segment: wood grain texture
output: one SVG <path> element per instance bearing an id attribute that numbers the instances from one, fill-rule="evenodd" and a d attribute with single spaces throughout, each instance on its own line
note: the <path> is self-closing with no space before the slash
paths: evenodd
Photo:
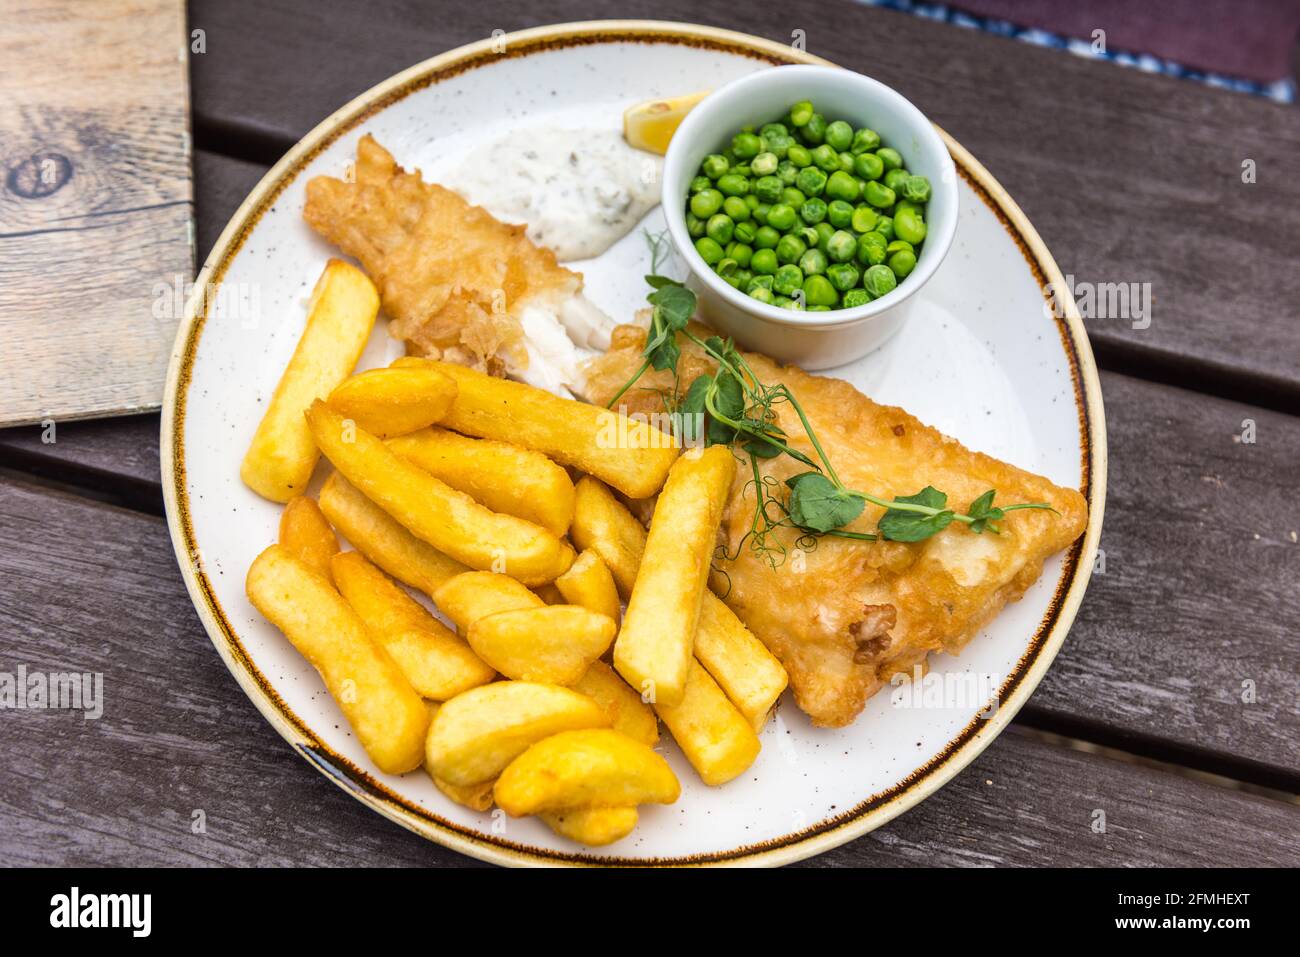
<path id="1" fill-rule="evenodd" d="M 60 0 L 5 0 L 0 11 L 0 160 L 4 167 L 0 196 L 0 425 L 51 419 L 57 421 L 135 411 L 158 406 L 179 311 L 156 304 L 160 289 L 192 278 L 192 218 L 189 164 L 185 13 L 181 0 L 118 0 L 90 5 Z"/>
<path id="2" fill-rule="evenodd" d="M 792 0 L 745 10 L 742 28 L 782 43 L 803 30 L 809 51 L 881 79 L 900 90 L 973 152 L 1008 189 L 1040 231 L 1064 272 L 1086 282 L 1150 282 L 1152 325 L 1142 330 L 1121 319 L 1092 319 L 1088 326 L 1100 353 L 1130 367 L 1159 368 L 1165 377 L 1186 381 L 1222 380 L 1243 396 L 1275 407 L 1300 408 L 1300 323 L 1288 286 L 1300 248 L 1300 218 L 1279 213 L 1300 206 L 1300 112 L 1258 98 L 1140 72 L 914 17 L 835 0 Z M 637 17 L 736 27 L 735 11 L 678 0 L 561 0 L 528 7 L 497 0 L 466 5 L 390 0 L 362 5 L 336 4 L 325 17 L 307 0 L 271 5 L 250 0 L 194 0 L 191 20 L 209 31 L 209 53 L 192 59 L 197 132 L 234 142 L 269 163 L 329 113 L 376 82 L 422 59 L 503 30 L 592 18 Z M 1241 163 L 1251 158 L 1259 181 L 1243 185 Z M 344 61 L 348 70 L 319 70 L 319 63 Z"/>
<path id="3" fill-rule="evenodd" d="M 1062 652 L 1027 706 L 1026 717 L 1059 719 L 1069 731 L 1147 753 L 1165 746 L 1198 750 L 1200 762 L 1231 774 L 1300 791 L 1300 687 L 1295 664 L 1300 651 L 1300 542 L 1296 468 L 1300 460 L 1300 419 L 1114 374 L 1103 375 L 1110 448 L 1107 510 L 1100 546 L 1105 555 Z"/>
<path id="4" fill-rule="evenodd" d="M 0 626 L 7 637 L 0 670 L 102 672 L 105 713 L 96 721 L 68 711 L 13 711 L 5 714 L 5 760 L 0 763 L 0 854 L 12 865 L 458 865 L 472 862 L 398 828 L 340 792 L 291 751 L 247 700 L 212 648 L 185 594 L 161 520 L 0 478 L 0 579 L 6 583 Z M 1296 835 L 1300 810 L 1280 803 L 1041 744 L 1013 731 L 1005 734 L 952 784 L 884 829 L 817 859 L 826 865 L 901 864 L 1300 864 Z M 1094 810 L 1106 811 L 1107 833 L 1092 832 Z M 194 812 L 203 811 L 206 831 L 193 833 Z"/>

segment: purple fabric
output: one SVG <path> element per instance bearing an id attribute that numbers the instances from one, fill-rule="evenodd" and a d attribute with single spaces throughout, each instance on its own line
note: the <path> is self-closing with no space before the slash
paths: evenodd
<path id="1" fill-rule="evenodd" d="M 949 6 L 980 16 L 1009 21 L 1020 26 L 1038 28 L 1062 35 L 1090 40 L 1095 29 L 1105 30 L 1107 50 L 1147 53 L 1193 68 L 1268 83 L 1292 75 L 1294 50 L 1300 29 L 1300 0 L 1087 0 L 949 0 Z"/>

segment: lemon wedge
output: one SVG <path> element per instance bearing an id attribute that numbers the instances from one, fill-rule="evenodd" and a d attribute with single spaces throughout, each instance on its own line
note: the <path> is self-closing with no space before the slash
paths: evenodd
<path id="1" fill-rule="evenodd" d="M 624 114 L 624 134 L 627 141 L 633 147 L 664 155 L 673 135 L 687 113 L 705 97 L 709 90 L 671 98 L 646 101 L 629 107 Z"/>

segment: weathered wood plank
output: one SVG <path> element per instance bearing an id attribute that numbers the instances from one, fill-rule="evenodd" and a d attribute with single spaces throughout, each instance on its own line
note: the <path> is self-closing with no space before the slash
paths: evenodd
<path id="1" fill-rule="evenodd" d="M 67 711 L 15 711 L 6 715 L 5 760 L 0 763 L 0 848 L 8 864 L 448 865 L 468 862 L 370 813 L 320 777 L 286 747 L 229 677 L 190 607 L 160 520 L 0 478 L 0 583 L 0 627 L 7 636 L 0 671 L 77 671 L 103 674 L 104 710 L 98 721 Z M 884 829 L 817 860 L 824 864 L 1297 863 L 1297 808 L 1051 746 L 1007 733 L 949 787 Z M 1092 832 L 1095 809 L 1106 811 L 1107 834 Z M 205 833 L 192 832 L 195 811 L 203 811 Z"/>
<path id="2" fill-rule="evenodd" d="M 185 63 L 185 10 L 180 0 L 124 0 L 88 5 L 59 0 L 9 0 L 0 19 L 0 156 L 6 171 L 0 195 L 0 425 L 117 414 L 158 406 L 178 314 L 157 307 L 158 288 L 188 279 L 192 268 L 192 218 L 187 126 L 188 108 Z"/>
<path id="3" fill-rule="evenodd" d="M 1167 378 L 1205 382 L 1218 378 L 1235 393 L 1275 407 L 1300 408 L 1300 324 L 1285 292 L 1300 248 L 1300 219 L 1275 215 L 1300 204 L 1300 113 L 1263 100 L 1081 58 L 887 11 L 838 2 L 832 19 L 821 0 L 792 0 L 747 10 L 743 28 L 782 43 L 804 35 L 809 51 L 888 81 L 915 102 L 983 161 L 1029 214 L 1065 272 L 1089 283 L 1147 283 L 1153 301 L 1147 329 L 1121 319 L 1096 318 L 1089 323 L 1100 355 L 1125 367 L 1160 367 Z M 208 29 L 208 53 L 192 58 L 197 130 L 244 131 L 244 146 L 269 163 L 324 116 L 374 83 L 421 59 L 491 34 L 545 23 L 615 16 L 701 22 L 734 28 L 734 14 L 683 0 L 560 0 L 543 10 L 489 0 L 448 13 L 443 5 L 389 2 L 333 7 L 327 19 L 305 0 L 281 4 L 194 0 L 191 21 Z M 1242 163 L 1254 160 L 1258 182 L 1242 184 Z M 349 70 L 320 71 L 318 63 L 346 60 Z"/>
<path id="4" fill-rule="evenodd" d="M 1300 648 L 1300 592 L 1300 507 L 1296 501 L 1296 463 L 1300 461 L 1300 419 L 1118 375 L 1103 375 L 1110 443 L 1108 502 L 1101 543 L 1103 561 L 1063 650 L 1025 710 L 1027 719 L 1062 721 L 1068 730 L 1142 751 L 1164 747 L 1196 749 L 1208 767 L 1300 790 L 1300 689 L 1295 664 Z"/>

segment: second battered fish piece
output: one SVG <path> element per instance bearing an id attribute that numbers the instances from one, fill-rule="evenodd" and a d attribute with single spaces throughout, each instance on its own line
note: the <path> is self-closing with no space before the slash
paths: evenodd
<path id="1" fill-rule="evenodd" d="M 314 230 L 358 261 L 379 289 L 392 336 L 405 340 L 412 353 L 446 359 L 500 375 L 507 373 L 553 391 L 574 379 L 576 356 L 564 333 L 569 317 L 589 319 L 594 308 L 581 297 L 582 275 L 558 265 L 554 253 L 527 240 L 524 226 L 504 224 L 444 187 L 424 181 L 419 171 L 406 171 L 369 134 L 360 139 L 350 179 L 318 176 L 307 182 L 304 218 Z"/>
<path id="2" fill-rule="evenodd" d="M 852 723 L 869 699 L 898 672 L 908 673 L 935 651 L 959 652 L 1007 603 L 1018 599 L 1040 575 L 1045 560 L 1077 539 L 1087 525 L 1087 504 L 1079 492 L 967 448 L 898 408 L 877 404 L 846 382 L 780 366 L 762 355 L 744 354 L 759 378 L 765 384 L 785 383 L 801 403 L 844 484 L 887 498 L 912 494 L 929 484 L 948 493 L 950 506 L 962 510 L 989 488 L 997 489 L 996 503 L 1047 502 L 1057 511 L 1014 511 L 1000 523 L 1002 534 L 975 534 L 957 522 L 923 542 L 859 541 L 824 537 L 804 551 L 791 529 L 774 532 L 787 554 L 776 570 L 745 541 L 756 502 L 748 459 L 738 468 L 724 524 L 725 546 L 736 558 L 715 564 L 714 588 L 788 669 L 796 702 L 818 726 L 837 727 Z M 610 351 L 587 365 L 586 396 L 596 403 L 609 399 L 639 367 L 646 332 L 637 326 L 617 328 Z M 622 398 L 631 411 L 661 412 L 664 404 L 658 390 L 673 388 L 670 373 L 649 373 Z M 681 338 L 680 380 L 684 388 L 714 364 L 692 344 Z M 779 422 L 795 448 L 815 454 L 791 406 L 780 405 Z M 787 456 L 760 461 L 763 478 L 779 482 L 808 468 Z M 870 504 L 849 529 L 872 532 L 883 510 Z"/>

